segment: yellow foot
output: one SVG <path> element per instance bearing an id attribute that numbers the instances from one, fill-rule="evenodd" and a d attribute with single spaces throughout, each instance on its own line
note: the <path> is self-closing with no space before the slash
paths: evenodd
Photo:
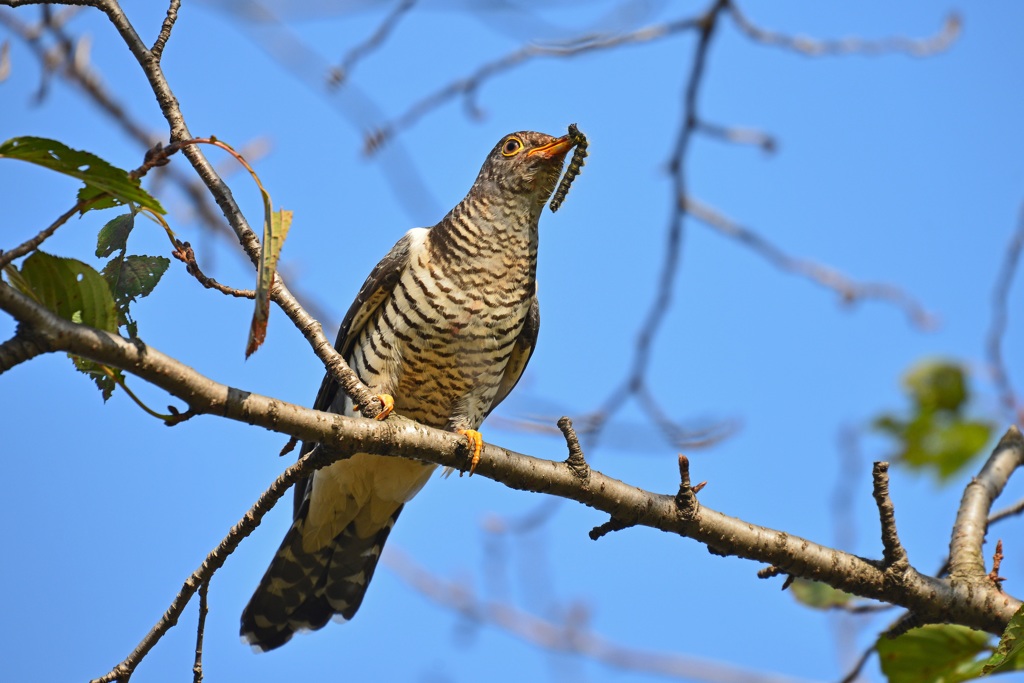
<path id="1" fill-rule="evenodd" d="M 469 471 L 469 476 L 472 476 L 480 460 L 483 442 L 481 432 L 474 430 L 467 430 L 459 429 L 457 432 L 467 437 L 472 454 Z"/>
<path id="2" fill-rule="evenodd" d="M 374 418 L 377 420 L 384 420 L 390 415 L 394 408 L 394 400 L 392 396 L 387 394 L 381 394 L 374 396 L 382 403 L 382 411 Z"/>
<path id="3" fill-rule="evenodd" d="M 381 402 L 382 406 L 382 411 L 373 419 L 380 420 L 384 420 L 390 415 L 394 408 L 394 400 L 392 396 L 387 394 L 381 394 L 373 396 Z M 353 405 L 353 412 L 358 413 L 361 409 L 361 405 Z"/>

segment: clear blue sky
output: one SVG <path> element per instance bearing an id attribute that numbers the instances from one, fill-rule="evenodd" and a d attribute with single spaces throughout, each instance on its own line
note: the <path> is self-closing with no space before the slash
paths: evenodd
<path id="1" fill-rule="evenodd" d="M 993 416 L 1005 430 L 983 352 L 994 277 L 1024 201 L 1024 5 L 1007 1 L 964 5 L 964 33 L 949 51 L 924 60 L 901 55 L 812 59 L 752 43 L 727 23 L 713 43 L 700 101 L 710 122 L 759 128 L 780 140 L 776 155 L 698 137 L 687 161 L 691 193 L 795 255 L 829 265 L 856 279 L 896 283 L 940 317 L 939 330 L 922 333 L 892 306 L 871 301 L 845 308 L 832 292 L 776 269 L 750 250 L 689 220 L 671 312 L 655 345 L 650 384 L 668 415 L 689 422 L 737 420 L 741 431 L 714 449 L 690 452 L 695 480 L 710 480 L 700 500 L 714 509 L 828 544 L 837 542 L 836 491 L 850 497 L 843 549 L 877 558 L 881 546 L 870 489 L 870 461 L 888 456 L 884 440 L 867 438 L 857 459 L 841 460 L 839 431 L 904 405 L 899 376 L 923 356 L 951 356 L 971 368 L 978 414 Z M 435 223 L 468 190 L 488 149 L 506 132 L 528 128 L 557 134 L 576 121 L 591 141 L 591 157 L 560 212 L 541 219 L 541 340 L 527 375 L 496 418 L 581 416 L 601 405 L 621 380 L 658 276 L 671 203 L 665 164 L 677 130 L 693 35 L 566 60 L 538 60 L 485 83 L 476 100 L 484 117 L 468 118 L 457 100 L 427 114 L 378 159 L 361 157 L 362 132 L 529 39 L 558 39 L 609 26 L 610 3 L 565 2 L 552 14 L 468 13 L 466 2 L 424 2 L 401 23 L 386 46 L 355 67 L 351 91 L 327 98 L 296 78 L 263 48 L 280 35 L 238 27 L 215 1 L 185 2 L 163 62 L 191 130 L 244 148 L 255 140 L 271 145 L 254 165 L 277 204 L 296 212 L 282 267 L 294 289 L 314 296 L 336 325 L 368 271 L 407 228 Z M 0 506 L 5 539 L 0 680 L 79 681 L 101 675 L 127 655 L 166 608 L 186 578 L 287 463 L 276 456 L 286 437 L 206 416 L 169 430 L 118 393 L 108 404 L 62 355 L 23 364 L 0 378 L 5 487 Z M 531 513 L 542 499 L 476 477 L 433 480 L 405 512 L 389 542 L 439 578 L 460 581 L 480 594 L 556 620 L 583 604 L 593 631 L 624 646 L 679 653 L 802 679 L 835 680 L 889 617 L 854 624 L 796 605 L 777 580 L 760 581 L 753 562 L 712 556 L 697 543 L 646 529 L 625 530 L 593 543 L 586 533 L 606 518 L 574 503 L 563 503 L 541 529 L 518 537 L 489 535 L 484 523 Z M 663 681 L 536 649 L 492 626 L 479 627 L 424 598 L 385 567 L 379 570 L 359 615 L 258 657 L 238 642 L 238 617 L 289 523 L 290 506 L 280 506 L 217 574 L 211 586 L 204 661 L 207 680 Z M 205 291 L 174 261 L 159 289 L 135 307 L 145 341 L 226 384 L 310 406 L 323 370 L 300 335 L 275 310 L 266 346 L 247 362 L 243 356 L 250 304 Z M 38 105 L 39 64 L 20 40 L 11 38 L 11 75 L 0 86 L 0 140 L 27 134 L 55 138 L 127 168 L 139 165 L 141 151 L 87 101 L 55 77 Z M 937 32 L 952 6 L 938 2 L 747 3 L 746 13 L 762 27 L 817 37 L 927 36 Z M 914 564 L 927 571 L 941 564 L 964 478 L 947 487 L 896 469 L 891 484 L 901 534 Z M 668 494 L 678 486 L 676 453 L 630 403 L 591 457 L 594 467 L 639 486 Z M 76 183 L 18 162 L 1 161 L 5 249 L 34 234 L 72 204 Z M 82 11 L 68 29 L 92 37 L 90 61 L 131 114 L 157 133 L 167 131 L 144 79 L 115 32 L 97 12 Z M 328 11 L 313 2 L 288 25 L 330 61 L 371 34 L 391 3 L 358 3 L 359 11 Z M 226 284 L 250 288 L 253 274 L 228 241 L 203 236 L 180 194 L 157 186 L 175 231 L 196 246 L 201 265 Z M 187 680 L 191 674 L 196 604 L 135 673 L 139 683 Z M 89 260 L 103 215 L 91 214 L 64 227 L 45 249 Z M 1024 282 L 1018 277 L 1004 349 L 1018 388 L 1024 387 Z M 522 452 L 563 459 L 561 440 L 483 425 L 484 439 Z M 634 28 L 699 11 L 699 3 L 636 2 L 626 24 Z M 158 3 L 125 3 L 136 28 L 151 41 L 163 15 Z M 259 223 L 259 195 L 245 175 L 235 172 L 228 181 L 251 222 Z M 143 224 L 128 243 L 135 253 L 167 253 L 166 237 Z M 1021 548 L 1010 543 L 1003 572 L 1013 593 L 1024 576 Z M 135 381 L 131 385 L 155 407 L 167 406 L 167 397 Z M 395 197 L 414 169 L 424 190 Z M 1020 537 L 1012 521 L 989 537 Z M 1024 495 L 1019 477 L 1001 503 Z M 0 315 L 0 339 L 14 332 L 10 319 Z M 39 8 L 23 8 L 14 16 L 34 22 Z M 216 151 L 207 153 L 226 170 L 235 166 Z"/>

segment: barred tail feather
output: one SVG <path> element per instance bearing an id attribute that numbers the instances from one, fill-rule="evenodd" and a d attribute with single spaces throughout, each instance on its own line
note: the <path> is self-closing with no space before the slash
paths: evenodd
<path id="1" fill-rule="evenodd" d="M 367 538 L 357 536 L 351 523 L 329 544 L 315 553 L 308 553 L 302 549 L 302 527 L 305 517 L 305 505 L 299 512 L 259 585 L 242 614 L 240 631 L 244 640 L 261 651 L 268 651 L 284 645 L 298 631 L 320 629 L 337 613 L 349 621 L 358 610 L 374 572 L 384 544 L 402 509 L 398 508 L 383 528 Z"/>

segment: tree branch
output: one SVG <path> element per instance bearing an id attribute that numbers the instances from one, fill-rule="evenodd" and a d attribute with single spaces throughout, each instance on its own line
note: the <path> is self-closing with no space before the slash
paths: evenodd
<path id="1" fill-rule="evenodd" d="M 682 514 L 675 495 L 661 495 L 629 485 L 592 469 L 585 484 L 566 462 L 540 459 L 486 444 L 476 473 L 515 489 L 537 492 L 574 500 L 604 512 L 616 519 L 692 538 L 708 546 L 716 554 L 737 556 L 778 567 L 788 574 L 819 581 L 860 596 L 900 605 L 930 620 L 947 620 L 999 634 L 1021 603 L 988 585 L 962 591 L 955 582 L 931 578 L 909 568 L 906 583 L 894 589 L 879 563 L 725 515 L 702 505 L 689 514 Z M 458 435 L 420 425 L 395 415 L 382 422 L 320 412 L 218 383 L 145 344 L 59 318 L 6 284 L 0 284 L 0 307 L 30 329 L 49 351 L 65 351 L 128 371 L 186 401 L 193 412 L 216 415 L 318 443 L 332 454 L 315 464 L 320 467 L 354 452 L 410 457 L 465 471 L 465 440 Z M 193 576 L 182 590 L 194 592 L 201 580 Z M 992 465 L 986 465 L 978 480 L 990 480 Z M 290 469 L 289 482 L 301 475 Z M 1019 451 L 1013 455 L 1015 465 L 1020 459 Z"/>
<path id="2" fill-rule="evenodd" d="M 806 278 L 825 288 L 835 291 L 845 303 L 855 303 L 862 300 L 874 299 L 890 303 L 903 311 L 912 325 L 923 330 L 935 329 L 937 320 L 919 303 L 897 287 L 886 283 L 858 282 L 832 268 L 807 260 L 791 256 L 750 229 L 737 223 L 705 204 L 691 197 L 685 197 L 684 202 L 686 212 L 707 226 L 746 246 L 781 270 Z"/>
<path id="3" fill-rule="evenodd" d="M 992 317 L 986 339 L 986 353 L 992 370 L 1000 401 L 1008 412 L 1015 415 L 1017 420 L 1024 423 L 1024 406 L 1019 404 L 1002 353 L 1002 344 L 1008 321 L 1008 302 L 1010 289 L 1024 249 L 1024 208 L 1022 206 L 1017 226 L 1005 251 L 1002 265 L 997 276 L 992 297 Z"/>
<path id="4" fill-rule="evenodd" d="M 987 576 L 982 548 L 988 525 L 988 516 L 995 499 L 999 496 L 1013 472 L 1024 463 L 1024 437 L 1016 426 L 1011 426 L 1000 441 L 978 475 L 966 486 L 953 528 L 950 545 L 950 577 L 953 582 L 977 582 Z"/>
<path id="5" fill-rule="evenodd" d="M 877 55 L 889 53 L 904 53 L 917 57 L 927 57 L 946 50 L 958 37 L 963 23 L 955 13 L 948 16 L 939 32 L 935 35 L 924 39 L 914 39 L 900 36 L 875 40 L 852 38 L 836 40 L 818 40 L 801 36 L 790 36 L 760 28 L 748 20 L 735 4 L 730 2 L 729 11 L 738 29 L 756 42 L 793 51 L 810 57 L 850 55 L 848 54 Z"/>
<path id="6" fill-rule="evenodd" d="M 324 334 L 321 325 L 308 314 L 287 288 L 279 273 L 271 289 L 271 298 L 284 312 L 309 342 L 318 358 L 323 362 L 327 371 L 362 410 L 367 417 L 373 417 L 381 411 L 382 405 L 349 367 Z M 192 139 L 177 100 L 167 82 L 158 58 L 146 47 L 116 0 L 93 0 L 89 2 L 71 2 L 95 7 L 103 11 L 114 26 L 143 70 L 165 119 L 170 127 L 171 143 Z M 234 231 L 242 247 L 254 266 L 258 265 L 261 248 L 257 237 L 250 227 L 227 186 L 197 145 L 187 145 L 182 151 L 211 193 Z M 21 4 L 37 4 L 28 0 L 2 0 L 14 6 Z"/>
<path id="7" fill-rule="evenodd" d="M 426 598 L 476 623 L 491 625 L 519 639 L 546 650 L 580 655 L 610 667 L 627 671 L 709 683 L 797 683 L 797 679 L 733 666 L 728 664 L 690 656 L 627 647 L 594 633 L 585 622 L 568 618 L 564 622 L 557 622 L 520 610 L 513 605 L 485 600 L 476 595 L 462 583 L 440 579 L 415 563 L 413 559 L 389 545 L 381 560 L 404 582 Z"/>

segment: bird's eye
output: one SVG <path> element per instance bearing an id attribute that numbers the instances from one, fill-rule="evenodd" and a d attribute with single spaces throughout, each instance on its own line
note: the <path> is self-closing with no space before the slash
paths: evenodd
<path id="1" fill-rule="evenodd" d="M 502 154 L 506 157 L 510 157 L 520 152 L 523 147 L 523 143 L 517 137 L 512 137 L 507 140 L 502 147 Z"/>

